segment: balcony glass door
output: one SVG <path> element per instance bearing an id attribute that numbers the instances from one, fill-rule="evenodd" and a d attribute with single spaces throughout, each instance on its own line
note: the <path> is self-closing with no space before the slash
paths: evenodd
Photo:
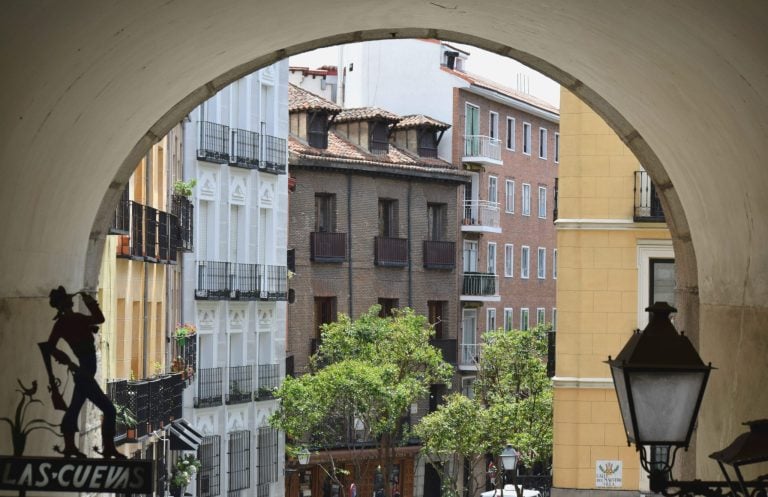
<path id="1" fill-rule="evenodd" d="M 479 141 L 480 128 L 479 119 L 479 108 L 468 103 L 465 106 L 465 156 L 472 157 L 479 155 L 480 142 Z"/>
<path id="2" fill-rule="evenodd" d="M 476 355 L 476 337 L 477 315 L 477 311 L 473 309 L 463 309 L 462 326 L 461 360 L 461 363 L 465 365 L 471 364 L 474 362 Z"/>
<path id="3" fill-rule="evenodd" d="M 478 241 L 465 240 L 463 243 L 463 270 L 465 273 L 472 272 L 477 272 L 478 258 Z"/>

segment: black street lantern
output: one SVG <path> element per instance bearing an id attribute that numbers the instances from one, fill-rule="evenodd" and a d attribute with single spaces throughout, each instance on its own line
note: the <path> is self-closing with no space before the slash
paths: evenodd
<path id="1" fill-rule="evenodd" d="M 646 445 L 661 446 L 688 447 L 710 372 L 714 368 L 704 364 L 688 338 L 677 332 L 669 319 L 669 315 L 677 310 L 664 302 L 657 302 L 646 309 L 650 314 L 650 322 L 642 332 L 636 331 L 616 358 L 607 361 L 610 367 L 628 440 L 640 450 Z M 648 467 L 648 460 L 643 460 L 644 467 Z"/>

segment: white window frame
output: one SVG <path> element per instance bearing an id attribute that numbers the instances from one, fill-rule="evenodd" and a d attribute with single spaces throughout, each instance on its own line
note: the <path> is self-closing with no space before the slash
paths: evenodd
<path id="1" fill-rule="evenodd" d="M 514 214 L 515 192 L 515 181 L 507 179 L 505 182 L 506 191 L 505 200 L 505 212 L 507 213 Z"/>
<path id="2" fill-rule="evenodd" d="M 546 128 L 540 127 L 539 130 L 539 158 L 546 160 L 547 158 L 547 151 L 548 131 Z"/>
<path id="3" fill-rule="evenodd" d="M 496 322 L 496 308 L 487 308 L 486 317 L 486 332 L 490 331 L 494 331 L 497 327 Z M 493 321 L 493 326 L 491 326 L 491 321 Z"/>
<path id="4" fill-rule="evenodd" d="M 638 293 L 638 300 L 637 317 L 638 329 L 644 329 L 648 323 L 648 314 L 645 310 L 651 303 L 649 302 L 650 284 L 650 259 L 675 259 L 674 251 L 671 240 L 638 240 L 637 245 Z"/>
<path id="5" fill-rule="evenodd" d="M 461 380 L 461 393 L 465 395 L 466 397 L 470 398 L 474 398 L 474 388 L 473 386 L 476 378 L 473 376 L 471 377 L 463 377 Z M 467 391 L 467 387 L 464 385 L 468 385 L 472 390 Z"/>
<path id="6" fill-rule="evenodd" d="M 514 244 L 505 244 L 504 259 L 504 276 L 510 278 L 514 277 Z"/>
<path id="7" fill-rule="evenodd" d="M 523 122 L 524 129 L 523 136 L 523 154 L 530 156 L 531 154 L 532 142 L 531 127 L 531 123 Z"/>
<path id="8" fill-rule="evenodd" d="M 547 203 L 547 188 L 543 186 L 538 186 L 538 217 L 541 219 L 546 219 Z"/>
<path id="9" fill-rule="evenodd" d="M 536 311 L 536 324 L 537 326 L 545 324 L 546 320 L 546 311 L 544 307 L 538 307 Z"/>
<path id="10" fill-rule="evenodd" d="M 529 308 L 520 308 L 520 325 L 519 329 L 524 331 L 530 329 Z"/>
<path id="11" fill-rule="evenodd" d="M 552 262 L 552 279 L 556 280 L 557 278 L 557 259 L 558 249 L 554 247 L 553 251 Z"/>
<path id="12" fill-rule="evenodd" d="M 490 175 L 488 177 L 488 201 L 494 203 L 498 204 L 498 177 Z"/>
<path id="13" fill-rule="evenodd" d="M 546 279 L 546 248 L 542 247 L 538 247 L 537 252 L 537 279 Z"/>
<path id="14" fill-rule="evenodd" d="M 523 182 L 522 186 L 521 213 L 524 216 L 530 216 L 531 194 L 531 185 Z"/>
<path id="15" fill-rule="evenodd" d="M 488 242 L 487 249 L 487 273 L 496 275 L 497 261 L 497 246 L 496 242 Z"/>
<path id="16" fill-rule="evenodd" d="M 555 148 L 554 155 L 554 163 L 557 164 L 559 163 L 560 141 L 560 136 L 559 132 L 555 132 L 554 135 L 554 144 Z"/>
<path id="17" fill-rule="evenodd" d="M 530 247 L 523 245 L 521 248 L 521 262 L 520 279 L 529 279 L 530 271 Z"/>
<path id="18" fill-rule="evenodd" d="M 516 138 L 515 134 L 516 130 L 516 119 L 512 117 L 506 116 L 506 148 L 511 151 L 515 151 L 516 145 Z"/>
<path id="19" fill-rule="evenodd" d="M 493 111 L 489 111 L 489 137 L 493 139 L 499 139 L 499 116 L 498 112 Z M 494 115 L 495 117 L 495 123 L 494 120 Z"/>
<path id="20" fill-rule="evenodd" d="M 503 331 L 510 331 L 514 329 L 513 318 L 514 314 L 513 313 L 513 308 L 509 307 L 505 307 L 503 310 Z"/>

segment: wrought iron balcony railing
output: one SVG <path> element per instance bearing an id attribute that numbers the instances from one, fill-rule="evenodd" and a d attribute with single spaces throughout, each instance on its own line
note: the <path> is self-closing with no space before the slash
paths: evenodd
<path id="1" fill-rule="evenodd" d="M 118 380 L 107 382 L 107 395 L 118 408 L 128 408 L 136 421 L 136 425 L 128 426 L 118 422 L 115 438 L 130 441 L 134 441 L 148 434 L 153 430 L 159 429 L 182 416 L 182 398 L 184 382 L 180 373 L 136 381 Z"/>
<path id="2" fill-rule="evenodd" d="M 557 221 L 559 212 L 558 206 L 559 198 L 559 178 L 555 178 L 554 190 L 553 213 L 553 222 Z"/>
<path id="3" fill-rule="evenodd" d="M 258 300 L 281 301 L 287 300 L 287 268 L 283 266 L 207 261 L 198 261 L 197 286 L 195 293 L 195 298 L 201 300 Z"/>
<path id="4" fill-rule="evenodd" d="M 109 230 L 109 234 L 113 234 L 126 235 L 130 234 L 130 214 L 131 210 L 129 196 L 129 190 L 127 185 L 122 194 L 115 212 L 114 218 Z"/>
<path id="5" fill-rule="evenodd" d="M 286 174 L 287 164 L 287 144 L 286 139 L 267 135 L 262 135 L 263 145 L 263 156 L 261 161 L 261 165 L 265 171 L 277 174 Z"/>
<path id="6" fill-rule="evenodd" d="M 196 335 L 189 335 L 182 338 L 175 338 L 171 340 L 172 366 L 172 371 L 182 373 L 184 378 L 190 380 L 197 369 L 197 346 Z"/>
<path id="7" fill-rule="evenodd" d="M 144 206 L 144 216 L 145 222 L 144 237 L 144 255 L 145 259 L 151 262 L 157 262 L 158 258 L 158 249 L 157 245 L 158 229 L 157 209 L 149 206 Z"/>
<path id="8" fill-rule="evenodd" d="M 448 363 L 454 365 L 457 363 L 457 339 L 431 339 L 430 344 L 440 350 L 442 354 L 443 360 Z"/>
<path id="9" fill-rule="evenodd" d="M 255 132 L 239 129 L 232 129 L 232 152 L 230 156 L 230 164 L 245 168 L 254 169 L 259 166 L 260 152 L 260 135 Z"/>
<path id="10" fill-rule="evenodd" d="M 489 231 L 500 232 L 500 221 L 499 206 L 498 202 L 493 202 L 482 200 L 464 200 L 464 211 L 462 223 L 462 231 Z"/>
<path id="11" fill-rule="evenodd" d="M 243 366 L 239 366 L 229 367 L 229 379 L 228 377 L 229 386 L 225 401 L 228 404 L 233 404 L 249 402 L 252 400 L 253 384 L 253 368 L 250 364 Z"/>
<path id="12" fill-rule="evenodd" d="M 375 237 L 374 244 L 374 254 L 375 264 L 379 266 L 398 267 L 402 267 L 407 266 L 408 260 L 407 243 L 407 239 L 403 238 L 379 237 Z"/>
<path id="13" fill-rule="evenodd" d="M 498 275 L 489 273 L 465 272 L 463 278 L 462 297 L 494 297 L 498 296 Z"/>
<path id="14" fill-rule="evenodd" d="M 490 165 L 502 165 L 501 154 L 501 140 L 482 135 L 468 135 L 464 137 L 464 153 L 462 161 L 467 162 L 477 162 Z"/>
<path id="15" fill-rule="evenodd" d="M 634 196 L 634 220 L 638 222 L 665 222 L 665 216 L 656 189 L 647 172 L 643 171 L 635 171 Z"/>
<path id="16" fill-rule="evenodd" d="M 176 235 L 178 228 L 178 218 L 173 215 L 139 203 L 134 201 L 128 201 L 129 221 L 130 230 L 129 235 L 120 235 L 117 248 L 117 256 L 152 262 L 172 263 L 176 261 L 177 239 Z"/>
<path id="17" fill-rule="evenodd" d="M 181 195 L 174 194 L 172 197 L 172 214 L 178 219 L 178 223 L 174 227 L 174 231 L 173 235 L 175 240 L 174 246 L 178 251 L 189 252 L 193 250 L 193 232 L 194 206 L 188 197 Z"/>
<path id="18" fill-rule="evenodd" d="M 273 398 L 274 390 L 280 386 L 279 364 L 260 364 L 258 367 L 258 388 L 256 394 L 256 398 L 259 400 L 269 399 Z"/>
<path id="19" fill-rule="evenodd" d="M 228 163 L 230 150 L 230 127 L 212 122 L 203 121 L 199 121 L 199 136 L 197 152 L 197 158 L 204 161 L 216 163 Z"/>
<path id="20" fill-rule="evenodd" d="M 346 260 L 347 256 L 347 233 L 331 232 L 310 232 L 310 252 L 311 260 L 317 262 L 342 262 Z"/>
<path id="21" fill-rule="evenodd" d="M 220 366 L 215 368 L 208 368 L 200 369 L 195 376 L 197 383 L 197 396 L 194 397 L 193 402 L 195 408 L 209 407 L 222 405 L 222 400 L 223 372 Z"/>
<path id="22" fill-rule="evenodd" d="M 455 242 L 447 241 L 441 241 L 425 240 L 423 243 L 423 265 L 425 268 L 442 269 L 453 269 L 455 266 Z"/>

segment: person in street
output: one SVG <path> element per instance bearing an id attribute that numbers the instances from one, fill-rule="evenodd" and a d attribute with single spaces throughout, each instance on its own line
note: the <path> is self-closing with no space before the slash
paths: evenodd
<path id="1" fill-rule="evenodd" d="M 54 325 L 48 340 L 39 344 L 49 377 L 49 385 L 55 409 L 66 410 L 60 425 L 65 444 L 63 450 L 55 449 L 65 457 L 84 458 L 88 457 L 77 449 L 74 439 L 77 428 L 77 418 L 87 398 L 103 412 L 103 420 L 101 430 L 103 448 L 101 453 L 104 458 L 126 459 L 124 455 L 118 452 L 114 444 L 114 439 L 116 428 L 116 409 L 110 400 L 101 389 L 95 378 L 97 363 L 95 344 L 95 336 L 98 331 L 98 325 L 106 321 L 96 300 L 86 292 L 82 291 L 72 295 L 68 294 L 62 285 L 49 293 L 49 304 L 57 310 Z M 58 390 L 58 382 L 51 365 L 51 356 L 59 363 L 67 366 L 74 378 L 74 389 L 70 403 L 67 408 Z M 73 312 L 73 298 L 79 294 L 91 315 Z M 74 363 L 69 356 L 57 347 L 58 342 L 63 339 L 67 343 L 79 362 Z"/>

